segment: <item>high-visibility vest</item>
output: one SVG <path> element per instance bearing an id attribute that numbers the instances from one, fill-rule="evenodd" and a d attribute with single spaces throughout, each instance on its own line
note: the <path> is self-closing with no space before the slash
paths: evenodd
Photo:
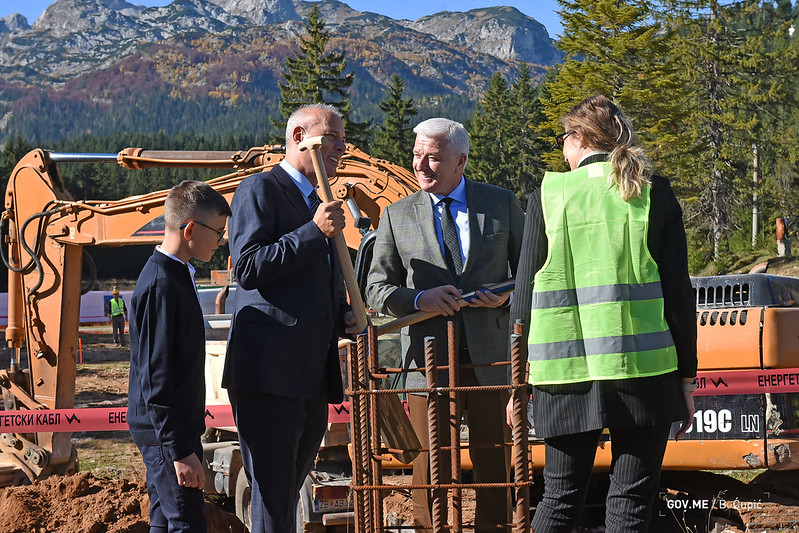
<path id="1" fill-rule="evenodd" d="M 120 298 L 118 299 L 112 298 L 110 301 L 110 312 L 111 316 L 115 316 L 120 315 L 124 313 L 125 307 L 124 301 Z"/>
<path id="2" fill-rule="evenodd" d="M 548 246 L 546 264 L 535 274 L 528 343 L 530 366 L 530 383 L 540 385 L 653 376 L 677 370 L 677 353 L 664 314 L 663 294 L 657 265 L 649 252 L 647 244 L 650 204 L 650 187 L 644 186 L 641 197 L 624 201 L 609 179 L 611 168 L 609 163 L 601 162 L 587 165 L 566 173 L 547 173 L 542 183 L 541 196 Z"/>

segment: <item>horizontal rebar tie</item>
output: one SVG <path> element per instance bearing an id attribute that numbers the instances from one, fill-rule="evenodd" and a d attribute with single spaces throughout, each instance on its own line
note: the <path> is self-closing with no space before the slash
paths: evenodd
<path id="1" fill-rule="evenodd" d="M 508 385 L 478 386 L 452 387 L 418 388 L 406 389 L 368 389 L 357 390 L 347 389 L 344 393 L 350 396 L 378 394 L 421 393 L 440 392 L 438 393 L 451 392 L 471 392 L 494 391 L 501 391 L 519 388 L 526 387 L 526 384 L 518 386 Z"/>
<path id="2" fill-rule="evenodd" d="M 357 492 L 362 491 L 402 490 L 425 489 L 481 489 L 504 488 L 514 488 L 529 487 L 534 484 L 529 481 L 525 482 L 491 483 L 453 484 L 442 484 L 438 485 L 428 484 L 392 485 L 352 485 L 351 489 Z"/>

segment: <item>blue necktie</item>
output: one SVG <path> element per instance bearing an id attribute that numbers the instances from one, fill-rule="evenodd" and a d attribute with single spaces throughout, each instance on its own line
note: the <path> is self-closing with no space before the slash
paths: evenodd
<path id="1" fill-rule="evenodd" d="M 309 205 L 312 215 L 314 214 L 321 203 L 321 200 L 317 193 L 315 189 L 308 195 Z"/>

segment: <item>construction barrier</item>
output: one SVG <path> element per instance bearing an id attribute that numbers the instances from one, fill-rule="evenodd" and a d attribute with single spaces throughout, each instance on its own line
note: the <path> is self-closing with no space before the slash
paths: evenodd
<path id="1" fill-rule="evenodd" d="M 0 433 L 74 432 L 97 431 L 128 431 L 126 416 L 128 407 L 115 407 L 111 408 L 91 408 L 48 410 L 34 410 L 0 411 Z M 206 427 L 223 428 L 235 426 L 232 410 L 229 404 L 206 406 Z M 349 401 L 341 404 L 329 406 L 329 423 L 350 422 Z"/>
<path id="2" fill-rule="evenodd" d="M 799 369 L 795 368 L 787 369 L 767 369 L 732 371 L 699 372 L 697 377 L 698 387 L 695 396 L 723 395 L 763 394 L 768 393 L 799 393 Z"/>
<path id="3" fill-rule="evenodd" d="M 112 408 L 95 408 L 43 410 L 0 411 L 0 433 L 6 432 L 25 433 L 49 432 L 110 431 L 127 431 L 126 406 Z M 768 369 L 736 371 L 699 372 L 698 377 L 698 386 L 695 396 L 760 394 L 769 393 L 799 393 L 799 369 Z M 235 424 L 230 404 L 206 406 L 206 426 L 216 428 L 234 427 Z M 350 422 L 350 412 L 349 401 L 341 404 L 329 405 L 329 423 Z"/>

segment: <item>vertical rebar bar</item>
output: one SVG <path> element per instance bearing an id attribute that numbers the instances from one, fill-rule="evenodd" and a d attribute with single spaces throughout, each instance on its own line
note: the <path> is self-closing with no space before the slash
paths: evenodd
<path id="1" fill-rule="evenodd" d="M 523 339 L 515 324 L 514 332 L 511 336 L 511 357 L 513 396 L 512 422 L 514 461 L 514 481 L 516 485 L 516 507 L 514 520 L 516 533 L 528 533 L 530 524 L 529 517 L 530 504 L 529 497 L 528 435 L 526 410 L 528 401 L 526 371 L 526 359 L 523 355 L 524 351 L 522 347 Z"/>
<path id="2" fill-rule="evenodd" d="M 370 426 L 370 430 L 372 445 L 369 449 L 375 451 L 370 458 L 371 468 L 371 484 L 375 486 L 382 485 L 381 461 L 374 455 L 382 455 L 380 451 L 382 440 L 378 420 L 379 394 L 370 394 L 368 403 Z M 379 361 L 377 329 L 374 325 L 367 328 L 368 372 L 369 381 L 367 383 L 371 389 L 380 389 L 380 380 L 372 377 L 373 373 L 378 373 Z M 372 493 L 373 519 L 375 523 L 375 533 L 383 524 L 383 500 L 381 491 L 377 490 Z"/>
<path id="3" fill-rule="evenodd" d="M 437 372 L 436 341 L 435 337 L 425 337 L 424 341 L 425 351 L 425 361 L 426 383 L 428 391 L 428 423 L 429 445 L 430 478 L 433 488 L 431 492 L 432 510 L 432 529 L 434 533 L 441 533 L 445 524 L 445 508 L 441 489 L 437 487 L 442 484 L 441 463 L 441 443 L 439 437 L 439 421 L 437 384 Z"/>
<path id="4" fill-rule="evenodd" d="M 361 453 L 361 462 L 363 469 L 362 477 L 359 481 L 362 486 L 369 485 L 372 478 L 372 460 L 373 438 L 371 434 L 370 419 L 377 413 L 370 413 L 368 397 L 360 395 L 360 415 L 358 419 L 361 433 L 360 449 Z M 366 335 L 362 334 L 357 337 L 358 371 L 357 378 L 360 386 L 367 391 L 370 384 L 367 379 L 367 356 Z M 374 522 L 373 509 L 373 492 L 369 490 L 364 490 L 363 495 L 364 522 L 368 525 L 370 533 L 376 531 Z"/>
<path id="5" fill-rule="evenodd" d="M 530 366 L 528 358 L 528 350 L 527 339 L 524 335 L 525 321 L 521 319 L 517 319 L 514 324 L 513 329 L 513 333 L 521 336 L 519 343 L 520 362 L 522 371 L 521 380 L 525 385 L 523 399 L 522 401 L 524 408 L 522 412 L 523 425 L 525 438 L 525 454 L 527 466 L 527 479 L 531 487 L 533 480 L 533 472 L 532 467 L 533 463 L 532 456 L 532 450 L 529 444 L 529 434 L 530 426 L 527 418 L 530 399 L 531 389 L 529 385 L 529 374 Z"/>
<path id="6" fill-rule="evenodd" d="M 453 388 L 449 394 L 450 428 L 450 448 L 451 479 L 453 485 L 459 485 L 461 481 L 460 411 L 458 394 L 454 388 L 458 386 L 459 362 L 459 334 L 457 324 L 453 321 L 449 321 L 447 330 L 448 340 L 449 387 Z M 462 518 L 462 488 L 456 487 L 451 490 L 451 530 L 456 533 L 460 533 L 463 527 Z"/>
<path id="7" fill-rule="evenodd" d="M 354 342 L 347 345 L 348 377 L 350 392 L 350 417 L 351 437 L 354 455 L 353 466 L 353 477 L 351 489 L 354 494 L 355 520 L 355 533 L 368 533 L 369 530 L 365 521 L 364 491 L 358 489 L 364 485 L 364 473 L 362 445 L 362 433 L 360 423 L 362 396 L 357 394 L 361 389 L 358 379 L 358 358 Z"/>

